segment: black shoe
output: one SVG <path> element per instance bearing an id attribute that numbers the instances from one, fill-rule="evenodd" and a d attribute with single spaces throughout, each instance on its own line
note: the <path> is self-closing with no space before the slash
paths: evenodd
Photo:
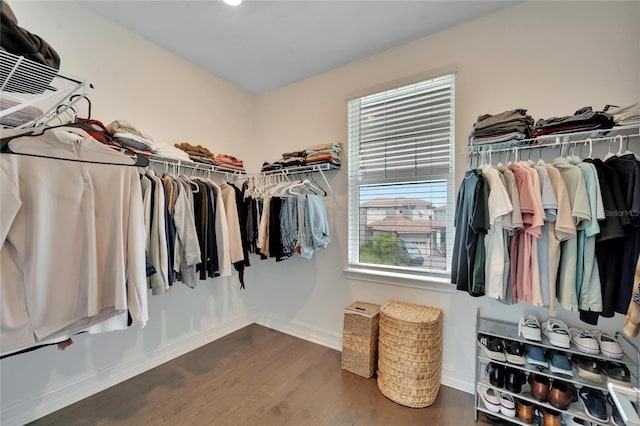
<path id="1" fill-rule="evenodd" d="M 607 382 L 611 382 L 617 384 L 630 387 L 631 385 L 631 376 L 628 368 L 623 364 L 617 362 L 609 361 L 605 361 L 602 366 L 602 370 L 607 377 Z"/>
<path id="2" fill-rule="evenodd" d="M 571 362 L 576 370 L 578 376 L 595 383 L 603 383 L 600 365 L 598 361 L 592 358 L 576 354 L 571 355 Z"/>
<path id="3" fill-rule="evenodd" d="M 504 349 L 506 357 L 506 361 L 513 364 L 518 365 L 525 365 L 525 358 L 522 343 L 516 341 L 508 340 L 504 340 Z"/>
<path id="4" fill-rule="evenodd" d="M 579 392 L 579 398 L 588 417 L 600 423 L 607 423 L 609 420 L 604 394 L 601 390 L 590 388 L 584 385 Z"/>
<path id="5" fill-rule="evenodd" d="M 504 353 L 503 347 L 503 343 L 501 339 L 497 337 L 479 334 L 478 339 L 478 344 L 483 351 L 490 359 L 503 362 L 506 362 L 507 359 Z"/>
<path id="6" fill-rule="evenodd" d="M 521 392 L 522 386 L 526 382 L 526 378 L 525 373 L 517 369 L 507 368 L 505 376 L 505 388 L 509 391 L 517 394 Z"/>
<path id="7" fill-rule="evenodd" d="M 486 368 L 486 372 L 489 377 L 490 384 L 493 386 L 503 388 L 505 384 L 505 367 L 501 365 L 493 363 L 489 363 Z"/>

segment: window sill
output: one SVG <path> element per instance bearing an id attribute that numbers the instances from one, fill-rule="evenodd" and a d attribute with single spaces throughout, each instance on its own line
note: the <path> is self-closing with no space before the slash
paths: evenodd
<path id="1" fill-rule="evenodd" d="M 449 276 L 444 276 L 440 277 L 436 276 L 419 275 L 406 273 L 374 270 L 351 266 L 344 270 L 346 278 L 356 280 L 414 288 L 452 294 L 457 292 L 455 286 L 451 284 Z"/>

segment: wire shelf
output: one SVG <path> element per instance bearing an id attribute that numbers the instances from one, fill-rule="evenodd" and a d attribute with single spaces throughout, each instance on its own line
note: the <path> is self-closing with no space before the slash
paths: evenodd
<path id="1" fill-rule="evenodd" d="M 260 172 L 261 175 L 275 175 L 279 174 L 282 175 L 301 174 L 305 173 L 325 171 L 334 170 L 339 170 L 341 166 L 331 163 L 319 163 L 317 164 L 313 164 L 302 166 L 286 167 L 265 171 Z"/>
<path id="2" fill-rule="evenodd" d="M 589 142 L 600 142 L 609 141 L 617 136 L 626 137 L 640 137 L 640 124 L 625 126 L 615 126 L 609 129 L 601 129 L 582 132 L 552 134 L 540 136 L 535 138 L 489 144 L 469 145 L 467 154 L 474 155 L 485 153 L 489 151 L 495 152 L 506 151 L 517 149 L 534 149 Z"/>
<path id="3" fill-rule="evenodd" d="M 57 115 L 59 106 L 64 104 L 67 108 L 76 102 L 70 102 L 67 98 L 76 93 L 86 95 L 90 86 L 88 82 L 62 74 L 56 69 L 29 60 L 21 56 L 17 56 L 5 51 L 0 51 L 0 128 L 24 128 L 47 123 Z M 78 100 L 83 97 L 77 96 Z"/>

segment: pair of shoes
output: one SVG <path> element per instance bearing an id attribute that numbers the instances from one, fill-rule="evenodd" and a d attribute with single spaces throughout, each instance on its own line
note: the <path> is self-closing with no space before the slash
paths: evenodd
<path id="1" fill-rule="evenodd" d="M 499 392 L 494 389 L 478 384 L 478 390 L 484 405 L 490 412 L 497 413 L 501 413 L 505 416 L 510 417 L 515 417 L 516 413 L 514 398 L 510 394 Z"/>
<path id="2" fill-rule="evenodd" d="M 532 397 L 536 400 L 540 402 L 546 402 L 548 399 L 550 382 L 548 377 L 542 375 L 531 373 L 529 376 L 528 381 L 530 385 L 531 393 Z"/>
<path id="3" fill-rule="evenodd" d="M 621 348 L 615 337 L 601 330 L 583 330 L 572 326 L 569 330 L 571 337 L 576 346 L 581 351 L 590 354 L 598 354 L 600 351 L 604 355 L 614 359 L 620 359 L 624 356 Z"/>
<path id="4" fill-rule="evenodd" d="M 600 363 L 595 359 L 577 354 L 573 354 L 571 358 L 571 362 L 576 370 L 578 376 L 592 382 L 600 384 L 604 382 L 602 377 L 602 373 Z"/>
<path id="5" fill-rule="evenodd" d="M 563 348 L 569 349 L 571 341 L 571 335 L 567 326 L 564 322 L 555 318 L 548 318 L 541 326 L 542 332 L 549 340 L 552 345 Z"/>
<path id="6" fill-rule="evenodd" d="M 540 342 L 541 340 L 541 334 L 540 325 L 538 319 L 533 315 L 525 315 L 523 314 L 520 319 L 518 327 L 518 335 L 524 337 L 525 339 Z"/>
<path id="7" fill-rule="evenodd" d="M 526 383 L 526 376 L 522 371 L 493 363 L 489 363 L 486 368 L 486 372 L 488 376 L 491 385 L 497 387 L 504 388 L 513 393 L 520 393 L 522 389 L 522 385 Z"/>
<path id="8" fill-rule="evenodd" d="M 525 347 L 526 361 L 528 364 L 535 365 L 547 368 L 548 367 L 548 363 L 541 348 L 537 346 L 533 345 L 526 344 Z"/>
<path id="9" fill-rule="evenodd" d="M 478 338 L 478 344 L 488 358 L 496 361 L 507 362 L 518 365 L 524 365 L 525 361 L 523 353 L 523 348 L 521 342 L 510 340 L 503 340 L 497 337 L 480 334 Z"/>
<path id="10" fill-rule="evenodd" d="M 549 361 L 549 367 L 551 372 L 565 375 L 569 376 L 573 376 L 572 368 L 567 355 L 563 352 L 551 349 L 546 351 L 546 357 Z"/>
<path id="11" fill-rule="evenodd" d="M 605 397 L 601 390 L 587 387 L 588 386 L 583 386 L 579 392 L 579 397 L 581 402 L 588 417 L 598 422 L 605 423 L 609 421 Z"/>
<path id="12" fill-rule="evenodd" d="M 548 395 L 549 403 L 555 408 L 562 410 L 566 410 L 572 402 L 578 401 L 577 395 L 577 391 L 575 387 L 572 383 L 569 383 L 558 380 L 554 380 L 549 391 L 549 397 Z"/>

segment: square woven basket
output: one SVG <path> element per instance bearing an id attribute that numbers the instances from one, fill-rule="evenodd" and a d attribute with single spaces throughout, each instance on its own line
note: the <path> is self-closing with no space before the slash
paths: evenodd
<path id="1" fill-rule="evenodd" d="M 377 359 L 378 327 L 380 305 L 357 301 L 345 308 L 344 313 L 343 345 L 342 354 L 342 369 L 346 370 L 366 378 L 372 377 L 376 369 Z"/>

